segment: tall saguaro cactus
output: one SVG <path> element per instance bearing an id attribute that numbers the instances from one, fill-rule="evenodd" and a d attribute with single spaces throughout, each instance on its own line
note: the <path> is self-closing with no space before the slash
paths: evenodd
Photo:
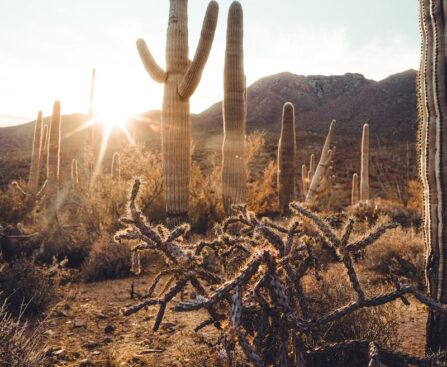
<path id="1" fill-rule="evenodd" d="M 174 225 L 186 220 L 189 206 L 190 156 L 191 143 L 190 110 L 189 100 L 198 85 L 211 48 L 217 23 L 218 11 L 218 5 L 216 1 L 211 1 L 208 6 L 202 28 L 200 40 L 193 61 L 188 60 L 188 51 L 187 0 L 170 0 L 170 6 L 166 50 L 166 70 L 162 69 L 155 61 L 144 40 L 140 39 L 137 42 L 137 47 L 143 63 L 148 73 L 156 82 L 164 83 L 164 96 L 162 112 L 162 142 L 164 177 L 165 195 L 168 223 Z"/>
<path id="2" fill-rule="evenodd" d="M 42 111 L 39 111 L 35 126 L 34 134 L 32 151 L 30 172 L 28 184 L 28 189 L 30 193 L 36 193 L 38 188 L 41 167 L 43 143 L 43 118 Z"/>
<path id="3" fill-rule="evenodd" d="M 317 196 L 324 182 L 329 170 L 334 150 L 331 148 L 335 126 L 335 119 L 331 123 L 322 151 L 319 163 L 312 178 L 306 197 L 305 202 L 308 203 L 314 203 Z"/>
<path id="4" fill-rule="evenodd" d="M 369 126 L 366 122 L 363 126 L 363 130 L 361 146 L 361 162 L 360 185 L 360 200 L 362 201 L 370 199 L 369 192 Z"/>
<path id="5" fill-rule="evenodd" d="M 295 121 L 295 111 L 292 103 L 288 102 L 283 107 L 282 119 L 281 134 L 278 146 L 278 185 L 279 207 L 283 213 L 288 211 L 289 203 L 296 199 L 296 144 Z"/>
<path id="6" fill-rule="evenodd" d="M 49 133 L 48 151 L 47 160 L 47 176 L 46 199 L 48 204 L 55 208 L 59 205 L 58 201 L 59 185 L 60 152 L 60 147 L 61 133 L 60 129 L 61 119 L 61 109 L 60 102 L 56 101 L 53 107 L 53 111 Z"/>
<path id="7" fill-rule="evenodd" d="M 354 205 L 358 203 L 360 198 L 359 187 L 359 177 L 357 173 L 354 173 L 352 179 L 351 201 L 351 205 Z"/>
<path id="8" fill-rule="evenodd" d="M 424 219 L 426 250 L 426 276 L 429 294 L 442 304 L 447 304 L 447 218 L 446 213 L 447 185 L 447 129 L 446 125 L 447 121 L 446 64 L 446 20 L 447 2 L 440 0 L 420 0 L 420 23 L 422 43 L 420 68 L 418 81 L 419 133 L 420 173 L 424 189 Z M 434 352 L 441 350 L 447 351 L 447 316 L 430 308 L 427 325 L 427 352 Z"/>
<path id="9" fill-rule="evenodd" d="M 226 46 L 224 72 L 224 88 L 223 111 L 224 134 L 222 152 L 223 159 L 222 180 L 222 191 L 225 213 L 231 216 L 231 205 L 245 202 L 246 186 L 246 171 L 244 155 L 244 148 L 246 117 L 246 91 L 244 69 L 243 38 L 243 13 L 241 4 L 235 0 L 230 7 L 228 15 Z"/>

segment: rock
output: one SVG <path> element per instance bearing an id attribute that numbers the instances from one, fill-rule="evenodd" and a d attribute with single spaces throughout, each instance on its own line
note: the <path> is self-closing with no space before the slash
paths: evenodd
<path id="1" fill-rule="evenodd" d="M 114 332 L 115 331 L 115 327 L 111 325 L 107 325 L 104 329 L 104 331 L 106 334 L 110 334 Z"/>
<path id="2" fill-rule="evenodd" d="M 93 367 L 94 365 L 94 363 L 89 359 L 88 358 L 81 360 L 79 363 L 79 367 Z"/>
<path id="3" fill-rule="evenodd" d="M 89 349 L 93 349 L 99 346 L 99 343 L 96 342 L 92 340 L 89 340 L 81 346 L 84 348 Z"/>
<path id="4" fill-rule="evenodd" d="M 58 357 L 56 358 L 60 359 L 66 356 L 66 350 L 62 348 L 53 352 L 53 356 Z"/>
<path id="5" fill-rule="evenodd" d="M 96 350 L 91 353 L 93 354 L 91 355 L 96 356 L 101 354 L 101 351 Z"/>
<path id="6" fill-rule="evenodd" d="M 87 325 L 87 320 L 85 319 L 75 319 L 73 324 L 73 328 L 85 328 Z"/>

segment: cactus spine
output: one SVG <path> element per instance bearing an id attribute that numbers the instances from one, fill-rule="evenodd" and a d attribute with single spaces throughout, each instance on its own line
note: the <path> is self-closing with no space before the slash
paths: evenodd
<path id="1" fill-rule="evenodd" d="M 137 47 L 143 63 L 148 73 L 156 82 L 164 83 L 164 96 L 162 112 L 162 142 L 165 194 L 168 223 L 174 225 L 187 219 L 189 202 L 190 160 L 191 139 L 189 101 L 199 82 L 211 48 L 217 23 L 218 11 L 218 4 L 214 0 L 209 3 L 203 24 L 200 40 L 193 61 L 188 60 L 188 51 L 187 0 L 170 0 L 169 20 L 167 33 L 166 56 L 167 67 L 165 71 L 156 63 L 143 39 L 137 40 Z"/>
<path id="2" fill-rule="evenodd" d="M 308 203 L 314 203 L 318 194 L 322 191 L 322 186 L 325 186 L 330 183 L 324 178 L 327 178 L 328 172 L 332 158 L 334 150 L 331 150 L 330 148 L 332 144 L 334 131 L 335 127 L 335 119 L 331 123 L 328 134 L 325 141 L 322 151 L 319 163 L 312 178 L 306 197 L 305 202 Z"/>
<path id="3" fill-rule="evenodd" d="M 231 205 L 245 203 L 246 185 L 246 171 L 244 155 L 244 149 L 246 114 L 246 94 L 244 68 L 243 39 L 243 13 L 241 4 L 236 1 L 231 4 L 228 15 L 226 46 L 224 72 L 224 87 L 223 114 L 224 134 L 222 152 L 222 191 L 224 207 L 226 215 L 231 215 Z"/>
<path id="4" fill-rule="evenodd" d="M 362 201 L 369 200 L 370 197 L 369 192 L 369 126 L 366 122 L 363 126 L 362 140 L 361 147 L 361 163 L 360 186 L 360 200 Z"/>
<path id="5" fill-rule="evenodd" d="M 447 157 L 447 150 L 445 146 L 447 130 L 445 126 L 447 115 L 446 73 L 446 35 L 444 26 L 446 22 L 446 3 L 440 0 L 420 0 L 420 25 L 422 42 L 420 71 L 418 80 L 419 134 L 420 173 L 424 189 L 424 222 L 426 249 L 426 276 L 429 295 L 443 304 L 447 304 L 447 240 L 446 193 L 447 173 L 446 167 Z M 447 351 L 447 316 L 430 308 L 427 324 L 427 352 L 432 353 L 442 350 Z"/>
<path id="6" fill-rule="evenodd" d="M 359 177 L 357 173 L 354 173 L 352 179 L 352 183 L 351 200 L 351 204 L 354 205 L 358 203 L 360 199 L 359 186 Z"/>
<path id="7" fill-rule="evenodd" d="M 72 159 L 71 166 L 71 176 L 72 188 L 76 190 L 77 189 L 79 184 L 78 169 L 78 163 L 76 159 Z"/>
<path id="8" fill-rule="evenodd" d="M 115 152 L 112 159 L 111 174 L 111 178 L 113 179 L 120 180 L 120 154 L 117 152 Z"/>
<path id="9" fill-rule="evenodd" d="M 30 193 L 36 193 L 38 188 L 41 166 L 42 155 L 43 143 L 43 118 L 42 111 L 39 111 L 35 126 L 33 142 L 31 162 L 30 172 L 28 184 L 28 188 Z"/>
<path id="10" fill-rule="evenodd" d="M 48 204 L 57 208 L 58 204 L 59 180 L 60 154 L 60 147 L 61 133 L 60 129 L 61 119 L 61 110 L 60 101 L 55 101 L 53 108 L 53 113 L 49 130 L 48 154 L 47 157 L 47 178 L 46 199 Z"/>
<path id="11" fill-rule="evenodd" d="M 296 143 L 295 120 L 295 115 L 293 103 L 288 102 L 283 107 L 282 119 L 281 134 L 278 146 L 278 187 L 279 207 L 282 213 L 288 212 L 288 204 L 296 199 Z"/>

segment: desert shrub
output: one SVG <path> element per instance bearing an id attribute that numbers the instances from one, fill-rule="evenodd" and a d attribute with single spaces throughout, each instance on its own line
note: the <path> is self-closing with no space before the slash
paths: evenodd
<path id="1" fill-rule="evenodd" d="M 270 161 L 265 170 L 253 178 L 253 176 L 248 184 L 247 197 L 247 203 L 249 208 L 260 215 L 267 215 L 279 212 L 277 189 L 277 167 L 275 162 Z"/>
<path id="2" fill-rule="evenodd" d="M 406 229 L 398 228 L 393 231 L 385 233 L 374 245 L 369 247 L 366 251 L 365 258 L 365 268 L 376 274 L 378 281 L 393 283 L 399 280 L 403 282 L 415 284 L 420 289 L 424 289 L 424 265 L 425 261 L 424 246 L 424 241 L 421 233 L 416 233 L 414 229 Z"/>
<path id="3" fill-rule="evenodd" d="M 397 333 L 398 324 L 396 320 L 396 312 L 391 303 L 381 306 L 361 309 L 340 319 L 313 331 L 310 338 L 307 338 L 304 342 L 313 348 L 348 340 L 363 340 L 374 341 L 385 347 L 394 348 L 398 344 Z M 325 272 L 321 274 L 322 280 L 318 282 L 312 278 L 307 285 L 309 297 L 311 301 L 309 310 L 312 317 L 317 317 L 327 313 L 335 308 L 343 306 L 356 299 L 356 295 L 348 279 L 345 268 L 340 264 L 334 264 Z M 363 353 L 357 353 L 349 353 L 349 361 L 341 354 L 329 356 L 321 365 L 321 361 L 313 361 L 312 366 L 363 366 L 368 365 L 368 357 Z"/>
<path id="4" fill-rule="evenodd" d="M 8 310 L 16 316 L 20 313 L 27 314 L 38 314 L 43 311 L 55 295 L 55 289 L 54 282 L 49 273 L 47 268 L 41 267 L 37 265 L 32 261 L 27 259 L 20 259 L 3 265 L 0 272 L 0 288 L 2 291 L 0 298 L 0 302 L 7 302 Z"/>
<path id="5" fill-rule="evenodd" d="M 88 257 L 82 266 L 81 272 L 81 276 L 84 281 L 89 282 L 98 281 L 108 279 L 113 279 L 122 278 L 131 275 L 131 252 L 129 246 L 126 244 L 113 242 L 113 239 L 108 236 L 104 236 L 97 241 L 93 246 L 91 251 Z"/>
<path id="6" fill-rule="evenodd" d="M 40 367 L 45 365 L 46 359 L 43 350 L 42 343 L 41 330 L 38 326 L 34 331 L 29 330 L 27 323 L 22 323 L 20 318 L 14 318 L 7 310 L 5 301 L 0 307 L 0 367 Z"/>
<path id="7" fill-rule="evenodd" d="M 392 220 L 404 227 L 411 227 L 413 226 L 418 228 L 421 224 L 421 216 L 419 210 L 413 208 L 405 207 L 397 203 L 380 199 L 372 200 L 364 202 L 360 202 L 357 204 L 348 208 L 348 213 L 359 219 L 359 220 L 367 222 L 370 226 L 376 224 L 381 216 L 387 216 Z"/>

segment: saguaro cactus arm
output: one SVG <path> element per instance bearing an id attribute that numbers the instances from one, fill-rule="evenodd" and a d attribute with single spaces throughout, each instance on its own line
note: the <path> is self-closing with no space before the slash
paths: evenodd
<path id="1" fill-rule="evenodd" d="M 138 39 L 136 43 L 139 54 L 144 66 L 146 70 L 153 80 L 159 83 L 165 83 L 167 76 L 167 74 L 165 70 L 159 66 L 153 57 L 146 43 L 143 39 Z"/>
<path id="2" fill-rule="evenodd" d="M 181 82 L 178 87 L 178 93 L 183 98 L 190 98 L 199 84 L 203 70 L 207 61 L 212 45 L 217 24 L 219 7 L 216 1 L 211 1 L 208 6 L 205 16 L 198 46 L 194 58 Z"/>

